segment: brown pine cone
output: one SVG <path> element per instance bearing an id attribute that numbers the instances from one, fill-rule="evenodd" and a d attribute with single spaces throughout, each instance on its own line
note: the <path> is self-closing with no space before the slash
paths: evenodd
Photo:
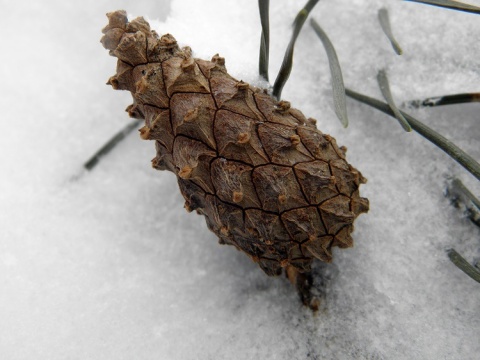
<path id="1" fill-rule="evenodd" d="M 233 245 L 248 255 L 269 275 L 279 275 L 285 267 L 287 275 L 299 289 L 305 284 L 298 284 L 300 273 L 309 273 L 314 257 L 327 263 L 332 260 L 331 247 L 352 247 L 353 220 L 361 213 L 368 211 L 368 200 L 359 196 L 358 186 L 366 181 L 361 174 L 345 160 L 345 148 L 339 148 L 334 138 L 317 130 L 313 119 L 306 119 L 300 111 L 292 108 L 288 102 L 275 100 L 263 90 L 255 88 L 230 76 L 226 71 L 224 59 L 216 55 L 209 61 L 193 58 L 189 47 L 180 49 L 172 35 L 168 34 L 159 37 L 141 16 L 128 23 L 125 10 L 107 14 L 110 23 L 103 29 L 102 45 L 118 58 L 117 73 L 107 81 L 114 89 L 127 90 L 132 93 L 134 101 L 127 109 L 130 117 L 145 119 L 145 126 L 140 130 L 142 139 L 155 140 L 157 154 L 152 163 L 154 168 L 175 172 L 188 211 L 194 210 L 205 216 L 208 226 L 219 238 L 221 243 Z"/>

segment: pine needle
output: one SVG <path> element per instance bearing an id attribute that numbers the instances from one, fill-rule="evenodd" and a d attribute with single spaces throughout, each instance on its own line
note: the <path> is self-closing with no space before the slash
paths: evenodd
<path id="1" fill-rule="evenodd" d="M 269 0 L 258 0 L 258 3 L 262 28 L 260 48 L 259 63 L 259 75 L 264 78 L 268 83 L 269 79 L 268 75 L 269 61 Z"/>
<path id="2" fill-rule="evenodd" d="M 480 283 L 480 271 L 479 271 L 473 266 L 464 259 L 458 252 L 453 249 L 448 249 L 447 253 L 450 259 L 457 267 L 474 280 Z"/>
<path id="3" fill-rule="evenodd" d="M 455 178 L 447 190 L 447 194 L 450 198 L 456 207 L 460 207 L 462 204 L 468 217 L 475 225 L 480 226 L 480 200 L 474 196 L 472 192 L 467 188 L 465 186 L 459 179 Z"/>
<path id="4" fill-rule="evenodd" d="M 462 3 L 457 1 L 445 0 L 404 0 L 413 2 L 426 4 L 445 8 L 449 9 L 454 10 L 472 13 L 479 14 L 480 14 L 480 7 L 475 6 L 468 4 Z"/>
<path id="5" fill-rule="evenodd" d="M 332 78 L 332 86 L 335 112 L 340 121 L 345 128 L 348 126 L 348 119 L 346 105 L 346 99 L 345 90 L 342 73 L 336 53 L 333 45 L 324 31 L 314 19 L 311 19 L 310 23 L 318 37 L 319 37 L 323 44 L 327 54 Z"/>
<path id="6" fill-rule="evenodd" d="M 401 111 L 400 111 L 412 128 L 414 130 L 441 149 L 455 160 L 474 176 L 480 181 L 480 164 L 469 155 L 462 150 L 452 142 L 411 116 Z M 386 103 L 359 93 L 358 93 L 346 88 L 346 95 L 350 97 L 375 108 L 389 115 L 394 117 L 394 114 L 390 107 Z"/>
<path id="7" fill-rule="evenodd" d="M 313 8 L 318 2 L 320 0 L 309 0 L 305 6 L 297 15 L 294 21 L 293 26 L 293 33 L 289 43 L 287 47 L 283 61 L 273 87 L 272 95 L 278 100 L 281 98 L 281 93 L 290 75 L 292 69 L 293 63 L 293 56 L 295 43 L 302 28 L 309 14 Z"/>
<path id="8" fill-rule="evenodd" d="M 142 120 L 137 120 L 132 122 L 127 125 L 110 139 L 107 143 L 102 146 L 88 161 L 84 163 L 84 168 L 89 171 L 93 169 L 97 164 L 101 158 L 107 154 L 131 132 L 138 127 Z"/>
<path id="9" fill-rule="evenodd" d="M 430 107 L 446 105 L 452 105 L 465 103 L 480 102 L 480 93 L 461 93 L 459 94 L 446 95 L 440 96 L 427 98 L 423 100 L 413 100 L 406 103 L 406 105 L 416 107 L 414 108 L 425 107 Z"/>
<path id="10" fill-rule="evenodd" d="M 378 18 L 382 29 L 385 34 L 389 40 L 395 52 L 400 56 L 403 52 L 399 44 L 395 38 L 391 29 L 391 27 L 389 19 L 388 10 L 385 8 L 381 8 L 378 12 Z"/>
<path id="11" fill-rule="evenodd" d="M 392 111 L 402 127 L 405 131 L 410 132 L 413 130 L 408 122 L 397 107 L 394 101 L 391 93 L 387 76 L 385 70 L 380 70 L 377 75 L 377 80 L 380 88 L 385 100 L 386 100 Z"/>
<path id="12" fill-rule="evenodd" d="M 452 188 L 455 194 L 460 195 L 463 197 L 462 201 L 467 202 L 471 201 L 470 202 L 476 207 L 476 210 L 480 211 L 480 200 L 474 196 L 472 192 L 465 187 L 465 186 L 459 179 L 455 178 L 452 182 Z"/>

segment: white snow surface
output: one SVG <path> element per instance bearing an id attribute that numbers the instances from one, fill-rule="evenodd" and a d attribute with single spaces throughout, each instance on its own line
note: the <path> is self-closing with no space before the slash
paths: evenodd
<path id="1" fill-rule="evenodd" d="M 296 44 L 294 68 L 282 96 L 307 115 L 316 118 L 320 129 L 348 147 L 348 160 L 369 179 L 360 192 L 370 200 L 371 211 L 356 220 L 353 249 L 334 251 L 334 262 L 327 266 L 326 296 L 317 316 L 301 305 L 293 288 L 283 277 L 269 278 L 250 259 L 232 247 L 218 245 L 201 216 L 186 213 L 173 173 L 154 171 L 149 163 L 155 152 L 154 145 L 133 134 L 104 158 L 92 172 L 82 172 L 82 163 L 129 121 L 123 109 L 132 102 L 129 93 L 112 90 L 105 82 L 115 72 L 115 61 L 99 43 L 106 12 L 124 8 L 133 16 L 143 15 L 155 21 L 158 33 L 172 33 L 181 44 L 190 45 L 198 57 L 209 58 L 217 52 L 226 58 L 226 65 L 232 75 L 249 82 L 256 82 L 260 28 L 257 1 L 193 0 L 152 1 L 0 1 L 2 31 L 0 161 L 0 359 L 479 359 L 480 286 L 450 263 L 444 250 L 453 247 L 472 262 L 480 257 L 480 232 L 444 195 L 448 177 L 458 176 L 478 195 L 480 183 L 444 153 L 416 133 L 405 133 L 395 120 L 352 100 L 348 100 L 350 126 L 343 130 L 333 111 L 328 63 L 324 49 L 307 23 Z M 386 67 L 396 103 L 436 95 L 480 91 L 480 17 L 408 2 L 371 0 L 323 0 L 312 13 L 335 44 L 347 87 L 381 98 L 376 81 L 377 70 Z M 478 104 L 409 111 L 480 160 L 480 121 Z M 275 77 L 291 32 L 291 23 L 304 1 L 271 1 L 271 82 Z M 380 7 L 388 7 L 393 30 L 405 53 L 401 56 L 395 55 L 376 18 Z"/>

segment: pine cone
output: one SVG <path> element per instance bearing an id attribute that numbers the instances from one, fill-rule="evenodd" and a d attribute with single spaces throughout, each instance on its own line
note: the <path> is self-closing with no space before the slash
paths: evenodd
<path id="1" fill-rule="evenodd" d="M 155 169 L 172 171 L 177 176 L 180 189 L 186 201 L 185 209 L 205 215 L 208 226 L 220 239 L 220 243 L 233 245 L 248 255 L 269 275 L 278 275 L 287 267 L 287 275 L 309 272 L 314 257 L 328 263 L 332 260 L 332 247 L 346 248 L 352 246 L 353 221 L 361 213 L 368 211 L 368 200 L 359 196 L 358 186 L 366 181 L 361 174 L 345 160 L 345 147 L 339 148 L 334 138 L 317 130 L 313 119 L 306 119 L 300 111 L 292 108 L 287 101 L 276 102 L 265 90 L 255 88 L 230 76 L 226 71 L 224 59 L 216 55 L 209 61 L 193 58 L 189 47 L 179 48 L 175 39 L 169 34 L 159 37 L 141 16 L 128 23 L 124 10 L 107 14 L 110 23 L 103 29 L 102 45 L 118 58 L 117 73 L 107 81 L 114 89 L 131 91 L 134 101 L 127 109 L 129 116 L 145 120 L 145 125 L 140 131 L 142 139 L 155 140 L 157 154 L 152 163 Z"/>

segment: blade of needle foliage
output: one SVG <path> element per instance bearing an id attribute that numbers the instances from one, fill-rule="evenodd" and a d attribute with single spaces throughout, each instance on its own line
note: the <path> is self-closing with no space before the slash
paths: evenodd
<path id="1" fill-rule="evenodd" d="M 283 61 L 280 69 L 274 84 L 272 94 L 276 99 L 280 99 L 282 90 L 290 75 L 293 64 L 293 56 L 295 43 L 302 28 L 309 14 L 313 8 L 318 2 L 320 0 L 309 0 L 302 10 L 298 13 L 294 21 L 293 26 L 293 33 L 289 43 L 287 47 Z"/>
<path id="2" fill-rule="evenodd" d="M 262 28 L 260 48 L 259 63 L 259 75 L 269 82 L 268 74 L 269 60 L 269 0 L 259 0 L 258 3 Z"/>
<path id="3" fill-rule="evenodd" d="M 131 132 L 138 127 L 142 120 L 137 120 L 132 122 L 127 125 L 110 139 L 107 143 L 100 148 L 88 161 L 84 163 L 84 168 L 87 170 L 92 170 L 96 166 L 100 159 L 102 157 L 109 153 L 109 152 Z"/>
<path id="4" fill-rule="evenodd" d="M 455 160 L 479 180 L 480 180 L 480 164 L 469 155 L 462 150 L 452 142 L 425 125 L 423 123 L 409 115 L 401 111 L 402 114 L 406 119 L 412 128 L 414 130 L 431 142 L 440 148 Z M 393 112 L 387 104 L 381 101 L 353 91 L 347 88 L 346 89 L 346 95 L 361 102 L 371 106 L 391 116 L 394 116 Z"/>
<path id="5" fill-rule="evenodd" d="M 395 52 L 400 56 L 403 52 L 399 44 L 394 37 L 391 27 L 389 19 L 388 10 L 385 8 L 381 8 L 378 12 L 378 18 L 382 29 L 385 34 L 389 40 Z"/>
<path id="6" fill-rule="evenodd" d="M 455 178 L 447 190 L 447 194 L 450 198 L 455 206 L 460 208 L 460 204 L 462 204 L 468 217 L 475 225 L 480 226 L 480 200 L 473 195 L 470 191 L 459 179 Z"/>
<path id="7" fill-rule="evenodd" d="M 464 259 L 458 252 L 453 249 L 448 249 L 447 253 L 450 259 L 457 267 L 474 280 L 480 283 L 480 271 L 479 271 Z"/>
<path id="8" fill-rule="evenodd" d="M 420 107 L 432 107 L 437 106 L 458 104 L 476 102 L 480 102 L 480 93 L 460 93 L 462 94 L 443 95 L 445 96 L 432 97 L 422 100 L 413 100 L 408 102 L 407 105 L 412 106 L 417 108 Z"/>
<path id="9" fill-rule="evenodd" d="M 445 8 L 454 10 L 467 12 L 471 13 L 480 14 L 480 7 L 475 6 L 468 4 L 462 3 L 457 1 L 445 0 L 404 0 L 407 1 L 416 2 Z"/>
<path id="10" fill-rule="evenodd" d="M 459 179 L 455 178 L 452 182 L 452 189 L 455 194 L 463 196 L 465 198 L 461 201 L 469 201 L 474 205 L 475 205 L 478 210 L 480 210 L 480 200 L 475 197 L 470 191 Z"/>
<path id="11" fill-rule="evenodd" d="M 326 34 L 317 22 L 312 18 L 310 22 L 315 32 L 322 42 L 327 54 L 332 78 L 332 84 L 334 104 L 336 114 L 342 124 L 346 128 L 348 125 L 348 119 L 346 105 L 346 101 L 345 90 L 341 68 L 333 45 Z"/>
<path id="12" fill-rule="evenodd" d="M 384 97 L 403 129 L 408 132 L 413 131 L 410 125 L 397 107 L 393 99 L 390 89 L 388 79 L 384 70 L 380 70 L 377 75 L 377 80 L 382 93 Z"/>

